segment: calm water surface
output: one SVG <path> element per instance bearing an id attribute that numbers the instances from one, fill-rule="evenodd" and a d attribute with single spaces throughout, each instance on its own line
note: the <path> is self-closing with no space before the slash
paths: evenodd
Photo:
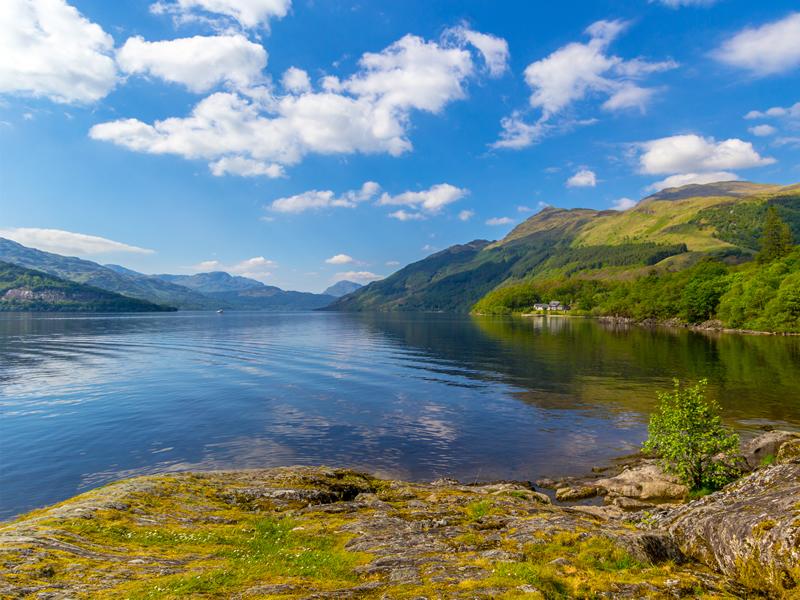
<path id="1" fill-rule="evenodd" d="M 684 331 L 615 330 L 586 319 L 480 319 L 452 315 L 299 313 L 277 314 L 243 312 L 105 316 L 0 314 L 0 519 L 59 500 L 116 478 L 167 470 L 261 467 L 296 464 L 328 464 L 363 468 L 378 474 L 420 480 L 449 475 L 463 480 L 532 479 L 547 475 L 575 474 L 635 449 L 645 436 L 647 415 L 654 405 L 655 391 L 669 388 L 673 377 L 692 381 L 707 376 L 731 426 L 751 432 L 767 422 L 800 428 L 800 338 L 712 336 Z"/>

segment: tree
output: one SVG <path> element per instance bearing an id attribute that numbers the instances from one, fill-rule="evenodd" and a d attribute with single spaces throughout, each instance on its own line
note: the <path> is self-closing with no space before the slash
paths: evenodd
<path id="1" fill-rule="evenodd" d="M 758 255 L 758 261 L 762 263 L 770 262 L 786 255 L 791 251 L 793 242 L 791 230 L 788 224 L 780 218 L 776 209 L 774 206 L 770 206 L 767 211 L 766 218 L 761 241 L 761 249 Z"/>
<path id="2" fill-rule="evenodd" d="M 739 436 L 723 426 L 719 413 L 720 409 L 717 403 L 706 398 L 707 379 L 692 387 L 685 388 L 675 379 L 673 392 L 658 393 L 659 407 L 649 421 L 649 437 L 643 447 L 645 451 L 654 453 L 662 459 L 662 465 L 667 471 L 675 474 L 692 489 L 710 488 L 718 489 L 737 476 L 740 471 L 734 466 L 735 454 L 739 444 Z"/>

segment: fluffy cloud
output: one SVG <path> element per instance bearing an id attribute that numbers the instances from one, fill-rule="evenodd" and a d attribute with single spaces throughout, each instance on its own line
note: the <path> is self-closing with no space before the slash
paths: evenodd
<path id="1" fill-rule="evenodd" d="M 209 260 L 201 262 L 191 268 L 193 272 L 224 271 L 233 274 L 251 278 L 258 280 L 263 280 L 271 276 L 273 268 L 277 267 L 277 263 L 262 256 L 255 257 L 231 264 L 225 264 L 217 260 Z"/>
<path id="2" fill-rule="evenodd" d="M 637 201 L 626 197 L 622 197 L 613 202 L 611 209 L 619 211 L 624 211 L 634 207 L 637 203 Z"/>
<path id="3" fill-rule="evenodd" d="M 166 41 L 149 42 L 138 36 L 129 38 L 117 54 L 117 62 L 121 70 L 129 74 L 148 75 L 170 82 L 182 84 L 194 92 L 205 92 L 224 81 L 238 88 L 246 88 L 258 82 L 262 77 L 261 73 L 267 63 L 267 53 L 261 45 L 252 42 L 240 34 L 214 36 L 197 36 Z"/>
<path id="4" fill-rule="evenodd" d="M 495 226 L 501 226 L 511 224 L 515 221 L 508 217 L 494 217 L 489 219 L 485 223 L 486 225 Z"/>
<path id="5" fill-rule="evenodd" d="M 756 119 L 777 118 L 800 119 L 800 101 L 791 106 L 785 107 L 776 106 L 770 108 L 765 111 L 753 110 L 747 113 L 744 118 L 749 120 Z"/>
<path id="6" fill-rule="evenodd" d="M 497 78 L 508 70 L 509 51 L 507 41 L 502 38 L 474 31 L 462 26 L 452 29 L 451 31 L 455 37 L 475 47 L 482 55 L 490 75 Z"/>
<path id="7" fill-rule="evenodd" d="M 640 86 L 638 81 L 650 74 L 675 68 L 678 64 L 673 61 L 649 62 L 639 58 L 627 60 L 608 53 L 608 47 L 628 25 L 624 21 L 604 21 L 593 22 L 584 32 L 591 38 L 585 43 L 574 42 L 560 48 L 544 58 L 529 64 L 525 70 L 525 81 L 531 89 L 530 106 L 541 111 L 539 119 L 533 124 L 526 123 L 518 112 L 500 122 L 502 129 L 499 141 L 494 143 L 493 147 L 514 149 L 525 147 L 538 141 L 544 132 L 545 124 L 575 102 L 591 96 L 607 97 L 601 108 L 611 111 L 635 108 L 643 112 L 657 90 Z"/>
<path id="8" fill-rule="evenodd" d="M 295 67 L 291 67 L 285 71 L 281 81 L 283 86 L 288 92 L 295 93 L 305 93 L 311 91 L 311 82 L 307 72 L 301 69 Z"/>
<path id="9" fill-rule="evenodd" d="M 238 156 L 226 157 L 209 164 L 210 171 L 216 176 L 223 176 L 227 174 L 236 175 L 247 177 L 265 176 L 271 178 L 279 178 L 286 175 L 282 166 L 274 163 L 266 163 Z"/>
<path id="10" fill-rule="evenodd" d="M 422 191 L 408 191 L 395 196 L 384 193 L 379 200 L 379 205 L 401 205 L 415 208 L 429 214 L 434 214 L 440 212 L 442 208 L 462 198 L 467 194 L 468 190 L 457 187 L 447 183 L 441 183 Z M 401 210 L 391 216 L 402 220 L 408 220 L 408 214 Z M 404 216 L 399 216 L 401 212 Z"/>
<path id="11" fill-rule="evenodd" d="M 497 148 L 518 149 L 527 147 L 537 142 L 542 138 L 545 131 L 545 125 L 542 121 L 532 124 L 525 122 L 520 112 L 516 111 L 509 116 L 501 119 L 501 131 L 498 140 L 491 144 L 492 147 Z"/>
<path id="12" fill-rule="evenodd" d="M 338 197 L 332 190 L 311 190 L 295 195 L 274 200 L 269 207 L 272 211 L 283 213 L 300 213 L 311 210 L 335 207 L 353 208 L 359 203 L 368 201 L 375 197 L 380 190 L 380 186 L 375 182 L 369 181 L 364 183 L 360 189 L 348 191 Z"/>
<path id="13" fill-rule="evenodd" d="M 587 28 L 586 32 L 590 37 L 589 43 L 571 43 L 557 50 L 545 58 L 530 64 L 525 71 L 525 79 L 532 90 L 530 101 L 531 106 L 542 109 L 544 118 L 554 115 L 575 101 L 582 99 L 592 93 L 610 96 L 621 92 L 629 97 L 636 94 L 639 88 L 631 81 L 652 73 L 674 68 L 678 65 L 673 60 L 653 63 L 638 59 L 627 61 L 617 56 L 607 54 L 607 48 L 626 27 L 626 23 L 619 21 L 598 21 Z M 612 102 L 609 108 L 627 108 L 625 101 Z"/>
<path id="14" fill-rule="evenodd" d="M 472 210 L 461 210 L 458 215 L 458 219 L 462 221 L 467 221 L 471 219 L 475 214 L 476 213 Z"/>
<path id="15" fill-rule="evenodd" d="M 170 118 L 149 124 L 136 119 L 123 119 L 95 125 L 89 132 L 93 139 L 108 141 L 135 151 L 156 154 L 174 154 L 189 159 L 203 159 L 212 162 L 225 158 L 241 158 L 269 165 L 289 166 L 297 163 L 307 154 L 387 153 L 394 156 L 410 151 L 412 146 L 406 134 L 413 110 L 438 113 L 450 102 L 465 97 L 464 85 L 476 70 L 473 55 L 466 46 L 449 44 L 452 35 L 447 33 L 440 42 L 426 41 L 416 36 L 407 35 L 380 52 L 364 54 L 359 62 L 359 70 L 345 81 L 330 76 L 323 81 L 323 91 L 302 91 L 306 81 L 296 71 L 289 74 L 285 83 L 292 93 L 286 95 L 252 94 L 248 97 L 234 92 L 217 92 L 199 102 L 189 116 Z"/>
<path id="16" fill-rule="evenodd" d="M 773 126 L 766 124 L 761 124 L 749 128 L 748 131 L 754 135 L 759 137 L 763 137 L 772 135 L 777 132 L 777 129 Z"/>
<path id="17" fill-rule="evenodd" d="M 405 210 L 401 209 L 388 214 L 389 217 L 403 222 L 407 221 L 418 220 L 423 220 L 425 217 L 421 213 L 413 212 L 409 212 Z"/>
<path id="18" fill-rule="evenodd" d="M 775 162 L 773 158 L 761 157 L 749 142 L 734 138 L 718 142 L 711 138 L 706 138 L 692 134 L 686 134 L 662 138 L 645 142 L 639 145 L 642 152 L 639 158 L 641 172 L 647 174 L 690 173 L 719 171 L 727 169 L 737 169 L 764 166 Z"/>
<path id="19" fill-rule="evenodd" d="M 356 259 L 346 254 L 337 254 L 325 260 L 326 264 L 338 265 L 354 263 Z"/>
<path id="20" fill-rule="evenodd" d="M 151 5 L 151 12 L 158 14 L 171 13 L 180 21 L 191 21 L 196 18 L 198 12 L 202 12 L 222 15 L 236 21 L 242 26 L 248 28 L 268 25 L 270 19 L 284 17 L 291 6 L 291 0 L 161 0 Z"/>
<path id="21" fill-rule="evenodd" d="M 342 280 L 355 281 L 353 282 L 366 283 L 382 279 L 384 277 L 368 271 L 350 271 L 346 272 L 342 272 L 336 273 L 335 278 L 337 281 Z"/>
<path id="22" fill-rule="evenodd" d="M 691 173 L 676 174 L 659 181 L 655 182 L 647 187 L 647 190 L 655 192 L 663 189 L 682 186 L 692 184 L 704 184 L 722 181 L 727 181 L 740 180 L 739 176 L 731 172 L 720 171 L 720 172 Z"/>
<path id="23" fill-rule="evenodd" d="M 0 229 L 0 236 L 17 242 L 23 245 L 58 254 L 73 256 L 87 256 L 111 253 L 153 254 L 153 250 L 126 244 L 101 237 L 55 229 L 31 228 L 11 228 L 9 229 Z"/>
<path id="24" fill-rule="evenodd" d="M 783 19 L 759 27 L 745 29 L 723 43 L 713 54 L 716 59 L 732 66 L 742 68 L 760 76 L 782 73 L 800 66 L 800 12 L 791 14 Z"/>
<path id="25" fill-rule="evenodd" d="M 597 182 L 596 175 L 593 171 L 586 169 L 582 169 L 578 171 L 566 181 L 566 186 L 571 188 L 574 187 L 595 187 Z"/>
<path id="26" fill-rule="evenodd" d="M 0 92 L 46 97 L 58 103 L 88 103 L 104 97 L 114 87 L 116 80 L 116 69 L 113 58 L 113 39 L 98 25 L 89 21 L 63 0 L 1 0 L 0 8 Z"/>

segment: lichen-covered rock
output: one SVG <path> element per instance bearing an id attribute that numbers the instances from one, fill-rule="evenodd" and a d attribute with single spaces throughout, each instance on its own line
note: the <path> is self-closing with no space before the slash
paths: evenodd
<path id="1" fill-rule="evenodd" d="M 556 499 L 562 502 L 579 500 L 593 497 L 598 494 L 598 488 L 594 486 L 580 486 L 576 487 L 564 487 L 556 489 Z"/>
<path id="2" fill-rule="evenodd" d="M 670 511 L 656 518 L 655 526 L 666 530 L 686 556 L 699 561 L 739 581 L 749 588 L 759 590 L 773 597 L 800 597 L 800 462 L 792 462 L 758 470 L 720 491 Z"/>
<path id="3" fill-rule="evenodd" d="M 655 460 L 645 460 L 633 466 L 626 468 L 615 477 L 599 479 L 593 482 L 593 485 L 614 496 L 622 496 L 639 500 L 659 502 L 672 502 L 683 499 L 687 496 L 689 489 L 674 476 L 663 471 Z"/>
<path id="4" fill-rule="evenodd" d="M 744 443 L 742 447 L 742 454 L 750 469 L 758 468 L 765 461 L 770 462 L 776 458 L 779 453 L 782 446 L 789 442 L 800 440 L 800 433 L 787 431 L 774 430 L 763 433 Z"/>
<path id="5" fill-rule="evenodd" d="M 795 460 L 800 458 L 800 438 L 796 438 L 785 442 L 781 445 L 776 455 L 776 462 L 783 463 Z"/>

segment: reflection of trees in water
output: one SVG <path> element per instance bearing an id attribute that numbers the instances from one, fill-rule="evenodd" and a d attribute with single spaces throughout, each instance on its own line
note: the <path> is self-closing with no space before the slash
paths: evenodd
<path id="1" fill-rule="evenodd" d="M 717 397 L 731 419 L 762 418 L 800 423 L 800 338 L 771 336 L 715 335 L 679 329 L 620 327 L 588 319 L 548 317 L 543 318 L 477 317 L 467 320 L 456 316 L 392 313 L 361 315 L 358 320 L 388 338 L 414 348 L 432 358 L 454 363 L 466 371 L 463 375 L 483 380 L 498 379 L 520 387 L 518 398 L 544 408 L 598 408 L 616 411 L 648 412 L 655 402 L 655 391 L 669 388 L 673 377 L 689 382 L 708 377 L 711 383 L 711 393 Z"/>

